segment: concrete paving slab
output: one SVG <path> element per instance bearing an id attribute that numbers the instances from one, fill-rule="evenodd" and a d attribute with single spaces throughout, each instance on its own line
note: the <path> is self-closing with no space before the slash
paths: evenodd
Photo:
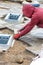
<path id="1" fill-rule="evenodd" d="M 35 46 L 43 44 L 43 40 L 42 39 L 38 39 L 34 37 L 29 34 L 26 35 L 21 37 L 20 40 L 30 45 L 31 46 Z"/>
<path id="2" fill-rule="evenodd" d="M 39 55 L 40 51 L 42 47 L 41 45 L 37 46 L 26 47 L 26 50 L 36 55 Z"/>
<path id="3" fill-rule="evenodd" d="M 30 53 L 31 52 L 36 55 L 39 54 L 40 49 L 41 50 L 43 42 L 43 39 L 39 39 L 35 38 L 28 34 L 24 36 L 19 39 L 20 40 L 29 45 L 30 45 L 30 47 L 26 47 L 26 51 L 27 49 Z"/>

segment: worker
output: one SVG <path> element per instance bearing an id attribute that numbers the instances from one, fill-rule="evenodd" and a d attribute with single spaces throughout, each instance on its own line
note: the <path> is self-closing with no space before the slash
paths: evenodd
<path id="1" fill-rule="evenodd" d="M 14 39 L 18 39 L 26 34 L 32 30 L 35 26 L 35 24 L 38 28 L 40 30 L 39 32 L 38 30 L 39 34 L 38 36 L 41 35 L 39 36 L 41 37 L 42 35 L 42 39 L 43 37 L 43 8 L 37 7 L 35 7 L 29 4 L 25 4 L 24 6 L 23 4 L 22 12 L 23 10 L 23 15 L 29 18 L 31 18 L 31 21 L 23 27 L 23 29 L 19 31 L 20 32 L 14 35 Z M 34 32 L 33 30 L 34 33 L 38 31 L 36 29 Z M 40 32 L 41 30 L 42 32 L 42 34 L 40 35 Z M 32 34 L 35 35 L 37 36 L 38 35 L 36 34 Z"/>

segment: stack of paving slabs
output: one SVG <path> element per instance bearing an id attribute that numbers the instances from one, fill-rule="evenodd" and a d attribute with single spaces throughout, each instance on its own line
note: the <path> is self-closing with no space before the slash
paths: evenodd
<path id="1" fill-rule="evenodd" d="M 26 47 L 26 51 L 27 50 L 32 53 L 36 55 L 39 54 L 40 51 L 43 43 L 43 40 L 42 39 L 38 39 L 34 37 L 33 37 L 29 34 L 26 35 L 21 37 L 19 40 L 29 45 L 30 46 Z"/>

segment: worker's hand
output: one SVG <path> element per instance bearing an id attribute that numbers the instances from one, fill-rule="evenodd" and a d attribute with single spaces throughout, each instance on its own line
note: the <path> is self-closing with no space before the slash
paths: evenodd
<path id="1" fill-rule="evenodd" d="M 14 37 L 14 39 L 16 39 L 20 38 L 20 34 L 15 34 Z"/>

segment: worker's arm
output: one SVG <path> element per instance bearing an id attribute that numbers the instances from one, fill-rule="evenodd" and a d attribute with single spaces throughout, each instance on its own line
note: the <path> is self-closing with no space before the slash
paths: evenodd
<path id="1" fill-rule="evenodd" d="M 26 34 L 31 31 L 32 28 L 39 23 L 39 19 L 38 19 L 37 15 L 33 15 L 33 16 L 30 23 L 29 23 L 23 28 L 25 29 L 21 31 L 20 34 L 22 36 Z"/>
<path id="2" fill-rule="evenodd" d="M 37 15 L 33 15 L 33 16 L 30 23 L 27 24 L 22 31 L 20 31 L 19 35 L 18 33 L 18 38 L 26 34 L 31 31 L 33 27 L 39 23 L 39 19 L 38 19 Z M 16 37 L 15 35 L 14 38 Z"/>

